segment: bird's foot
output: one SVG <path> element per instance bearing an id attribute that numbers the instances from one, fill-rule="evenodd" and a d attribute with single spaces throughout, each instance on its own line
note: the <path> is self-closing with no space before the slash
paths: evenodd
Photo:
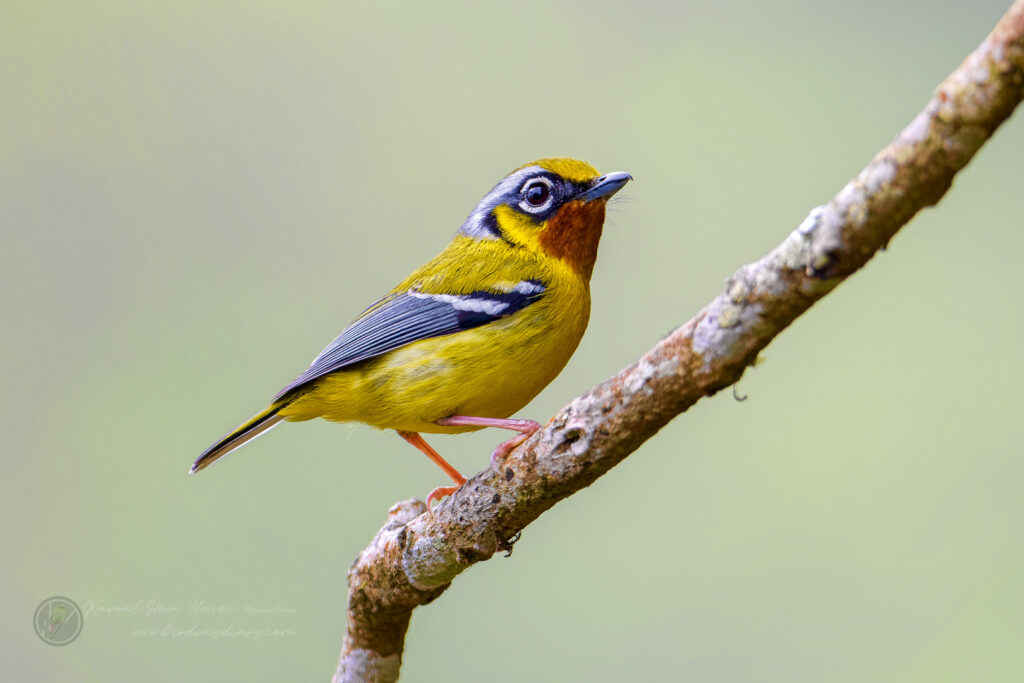
<path id="1" fill-rule="evenodd" d="M 429 512 L 433 513 L 433 508 L 431 507 L 431 503 L 434 499 L 439 501 L 446 496 L 450 496 L 458 490 L 459 486 L 441 486 L 432 490 L 428 495 L 426 499 L 426 504 Z"/>
<path id="2" fill-rule="evenodd" d="M 492 470 L 497 474 L 504 476 L 505 474 L 503 467 L 505 459 L 512 450 L 523 442 L 538 430 L 533 431 L 521 433 L 510 439 L 498 445 L 492 453 L 490 459 L 490 465 Z M 539 424 L 536 429 L 539 429 Z"/>
<path id="3" fill-rule="evenodd" d="M 437 421 L 437 424 L 444 426 L 473 426 L 501 428 L 521 432 L 518 435 L 498 445 L 492 454 L 490 459 L 491 469 L 499 475 L 505 474 L 502 470 L 503 463 L 509 452 L 524 441 L 530 436 L 540 430 L 541 426 L 538 422 L 531 420 L 520 420 L 454 415 Z"/>

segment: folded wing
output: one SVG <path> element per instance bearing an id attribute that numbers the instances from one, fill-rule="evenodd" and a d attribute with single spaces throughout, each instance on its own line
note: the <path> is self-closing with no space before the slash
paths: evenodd
<path id="1" fill-rule="evenodd" d="M 274 399 L 278 399 L 327 374 L 418 341 L 477 327 L 509 316 L 542 298 L 546 289 L 540 281 L 525 280 L 504 291 L 476 291 L 464 294 L 429 293 L 413 289 L 388 295 L 373 305 L 343 330 L 341 334 L 316 357 L 308 369 L 280 392 Z"/>

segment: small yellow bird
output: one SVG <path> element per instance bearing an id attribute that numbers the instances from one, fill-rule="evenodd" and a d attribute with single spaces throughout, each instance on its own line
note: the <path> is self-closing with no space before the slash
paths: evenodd
<path id="1" fill-rule="evenodd" d="M 590 314 L 590 282 L 602 230 L 607 200 L 633 177 L 626 173 L 599 174 L 589 163 L 567 158 L 547 158 L 522 166 L 504 178 L 480 201 L 447 248 L 357 317 L 314 360 L 307 370 L 281 391 L 267 408 L 206 450 L 190 468 L 194 473 L 283 421 L 301 421 L 319 417 L 338 422 L 360 422 L 384 429 L 393 429 L 442 468 L 457 485 L 435 488 L 426 502 L 452 494 L 466 479 L 427 444 L 419 433 L 459 433 L 495 426 L 520 433 L 497 447 L 491 457 L 495 468 L 509 451 L 541 427 L 536 421 L 506 419 L 534 398 L 563 369 L 584 334 Z"/>

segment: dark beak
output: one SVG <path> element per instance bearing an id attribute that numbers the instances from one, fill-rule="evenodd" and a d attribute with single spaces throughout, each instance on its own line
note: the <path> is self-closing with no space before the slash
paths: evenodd
<path id="1" fill-rule="evenodd" d="M 592 181 L 591 187 L 587 190 L 577 195 L 576 199 L 587 201 L 591 201 L 600 198 L 608 198 L 619 190 L 629 181 L 633 179 L 630 174 L 622 172 L 614 172 L 599 177 Z"/>

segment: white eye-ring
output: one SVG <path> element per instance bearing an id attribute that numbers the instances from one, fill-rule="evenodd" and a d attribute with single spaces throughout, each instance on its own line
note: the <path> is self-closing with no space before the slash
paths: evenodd
<path id="1" fill-rule="evenodd" d="M 522 198 L 518 206 L 526 212 L 535 214 L 543 212 L 550 208 L 554 200 L 553 183 L 545 176 L 536 176 L 525 182 L 520 192 Z"/>

